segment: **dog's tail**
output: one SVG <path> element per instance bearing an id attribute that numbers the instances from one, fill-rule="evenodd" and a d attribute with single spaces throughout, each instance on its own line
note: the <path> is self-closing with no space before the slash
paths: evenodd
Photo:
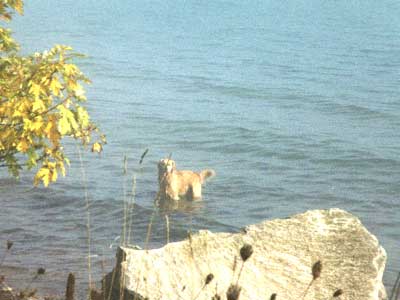
<path id="1" fill-rule="evenodd" d="M 201 182 L 203 183 L 206 179 L 213 177 L 217 174 L 216 173 L 214 170 L 210 169 L 205 169 L 207 170 L 202 170 L 199 174 L 201 178 Z"/>

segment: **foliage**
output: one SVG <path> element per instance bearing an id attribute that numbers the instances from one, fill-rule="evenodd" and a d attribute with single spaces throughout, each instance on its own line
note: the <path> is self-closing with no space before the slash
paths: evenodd
<path id="1" fill-rule="evenodd" d="M 91 144 L 92 151 L 100 152 L 105 141 L 105 137 L 91 121 L 88 113 L 83 104 L 86 100 L 85 92 L 81 84 L 90 82 L 72 61 L 82 55 L 73 52 L 71 48 L 67 46 L 57 45 L 48 51 L 27 56 L 19 55 L 19 45 L 13 40 L 10 29 L 0 27 L 0 167 L 7 167 L 9 172 L 14 176 L 18 176 L 21 169 L 39 168 L 33 180 L 36 186 L 41 180 L 45 186 L 57 180 L 58 172 L 65 176 L 65 164 L 69 165 L 69 161 L 65 154 L 61 141 L 63 137 L 70 137 L 81 142 L 86 147 Z M 11 20 L 13 11 L 23 14 L 23 5 L 22 0 L 0 0 L 0 20 L 7 22 Z M 97 142 L 90 142 L 96 136 Z"/>

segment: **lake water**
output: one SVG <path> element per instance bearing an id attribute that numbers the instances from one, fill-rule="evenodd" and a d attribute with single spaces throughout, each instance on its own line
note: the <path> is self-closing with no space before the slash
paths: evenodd
<path id="1" fill-rule="evenodd" d="M 379 240 L 389 254 L 384 280 L 391 287 L 400 268 L 400 28 L 400 1 L 302 1 L 105 1 L 53 1 L 37 0 L 26 3 L 25 17 L 17 17 L 11 24 L 25 52 L 44 50 L 57 43 L 68 44 L 89 57 L 77 63 L 94 83 L 87 88 L 89 111 L 108 138 L 108 144 L 100 156 L 83 152 L 83 161 L 91 207 L 92 256 L 95 279 L 105 270 L 110 271 L 115 248 L 109 247 L 120 234 L 123 217 L 123 200 L 130 190 L 132 173 L 137 176 L 133 225 L 133 242 L 143 246 L 157 188 L 156 161 L 171 154 L 181 169 L 213 168 L 218 174 L 204 189 L 204 201 L 170 215 L 172 241 L 185 238 L 187 230 L 237 231 L 242 226 L 268 219 L 286 217 L 309 209 L 342 208 L 354 213 Z M 46 267 L 48 276 L 35 284 L 51 292 L 63 292 L 68 271 L 76 272 L 78 284 L 84 285 L 87 279 L 86 254 L 86 217 L 83 179 L 76 147 L 70 143 L 68 150 L 72 163 L 68 176 L 49 188 L 32 188 L 32 178 L 26 175 L 18 182 L 7 178 L 5 171 L 1 169 L 0 192 L 2 211 L 0 221 L 0 242 L 10 239 L 15 242 L 12 255 L 8 256 L 5 264 L 12 279 L 17 282 L 30 277 L 40 265 Z M 164 216 L 156 214 L 150 246 L 157 247 L 166 242 Z M 137 164 L 141 154 L 148 147 L 149 151 L 141 167 Z M 124 154 L 128 159 L 129 175 L 123 176 Z"/>

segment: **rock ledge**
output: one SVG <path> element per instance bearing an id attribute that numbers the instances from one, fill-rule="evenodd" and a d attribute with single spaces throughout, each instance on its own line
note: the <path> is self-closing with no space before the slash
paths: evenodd
<path id="1" fill-rule="evenodd" d="M 245 264 L 238 283 L 242 288 L 239 300 L 268 299 L 272 293 L 277 293 L 279 299 L 301 299 L 312 278 L 311 267 L 319 259 L 323 266 L 321 276 L 313 283 L 304 299 L 330 299 L 335 291 L 340 288 L 344 293 L 341 299 L 356 300 L 372 300 L 385 299 L 386 295 L 382 280 L 386 259 L 386 251 L 380 246 L 376 237 L 367 231 L 358 218 L 347 212 L 339 209 L 307 211 L 287 219 L 277 219 L 246 227 L 241 233 L 212 233 L 208 231 L 202 231 L 181 242 L 170 243 L 161 248 L 147 251 L 128 248 L 120 248 L 117 254 L 116 270 L 107 275 L 105 282 L 106 290 L 112 290 L 112 299 L 119 299 L 121 286 L 127 297 L 147 298 L 151 300 L 188 299 L 211 299 L 217 292 L 224 300 L 229 285 L 236 282 L 242 262 L 238 253 L 244 242 L 253 245 L 254 253 Z M 211 273 L 215 276 L 213 281 L 204 287 L 205 277 Z M 237 268 L 233 267 L 236 256 Z"/>

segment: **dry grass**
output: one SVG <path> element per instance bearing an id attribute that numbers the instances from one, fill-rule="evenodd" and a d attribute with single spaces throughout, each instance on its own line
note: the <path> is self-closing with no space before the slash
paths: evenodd
<path id="1" fill-rule="evenodd" d="M 78 145 L 77 146 L 77 150 L 79 157 L 81 172 L 82 179 L 82 183 L 84 190 L 85 205 L 86 217 L 86 221 L 87 245 L 88 248 L 87 253 L 88 277 L 88 299 L 91 300 L 91 296 L 90 292 L 92 289 L 92 284 L 91 251 L 91 220 L 90 205 L 90 201 L 88 193 L 86 173 L 83 164 L 82 156 L 81 151 Z"/>
<path id="2" fill-rule="evenodd" d="M 390 294 L 389 300 L 396 300 L 400 299 L 400 271 L 399 273 L 396 280 L 394 285 L 392 289 L 391 296 Z"/>

